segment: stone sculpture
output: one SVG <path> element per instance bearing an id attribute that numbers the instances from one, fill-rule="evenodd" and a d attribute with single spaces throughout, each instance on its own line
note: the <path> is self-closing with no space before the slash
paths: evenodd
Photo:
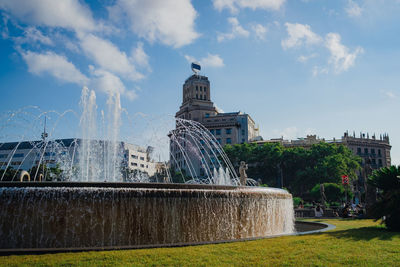
<path id="1" fill-rule="evenodd" d="M 241 160 L 239 169 L 240 179 L 240 185 L 245 186 L 246 184 L 247 177 L 246 170 L 248 169 L 248 165 L 243 161 L 242 162 Z"/>

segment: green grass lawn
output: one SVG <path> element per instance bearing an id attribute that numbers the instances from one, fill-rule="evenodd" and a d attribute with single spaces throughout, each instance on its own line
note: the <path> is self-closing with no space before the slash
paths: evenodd
<path id="1" fill-rule="evenodd" d="M 334 230 L 318 234 L 299 236 L 290 236 L 252 241 L 187 247 L 129 250 L 94 252 L 66 253 L 35 255 L 0 256 L 0 264 L 4 266 L 69 266 L 73 265 L 84 266 L 94 265 L 99 266 L 230 266 L 246 266 L 250 265 L 265 266 L 400 266 L 400 233 L 390 232 L 371 220 L 319 220 L 338 226 Z"/>

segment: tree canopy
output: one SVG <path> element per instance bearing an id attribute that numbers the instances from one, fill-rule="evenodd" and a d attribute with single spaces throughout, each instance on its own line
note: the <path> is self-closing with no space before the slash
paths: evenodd
<path id="1" fill-rule="evenodd" d="M 360 167 L 361 158 L 357 156 L 353 155 L 352 151 L 342 145 L 322 142 L 313 145 L 308 149 L 301 147 L 285 148 L 279 143 L 266 143 L 262 145 L 254 144 L 246 144 L 226 145 L 224 149 L 229 158 L 237 168 L 241 160 L 249 164 L 248 176 L 256 180 L 261 179 L 262 183 L 275 187 L 284 187 L 288 188 L 290 192 L 297 196 L 302 196 L 308 193 L 316 184 L 327 183 L 341 184 L 341 175 L 348 175 L 351 180 L 356 178 L 356 172 Z M 283 181 L 283 186 L 280 182 Z"/>

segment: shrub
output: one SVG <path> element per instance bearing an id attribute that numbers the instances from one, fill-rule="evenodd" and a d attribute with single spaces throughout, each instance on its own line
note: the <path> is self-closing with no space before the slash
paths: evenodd
<path id="1" fill-rule="evenodd" d="M 341 185 L 340 185 L 333 183 L 324 183 L 325 194 L 327 202 L 340 202 L 340 201 L 345 199 L 345 188 Z M 316 202 L 317 201 L 321 200 L 320 188 L 320 184 L 316 184 L 312 189 L 310 193 Z M 352 194 L 348 189 L 348 199 L 351 199 L 352 195 Z"/>
<path id="2" fill-rule="evenodd" d="M 293 197 L 293 204 L 295 207 L 299 206 L 299 205 L 303 200 L 299 197 Z"/>

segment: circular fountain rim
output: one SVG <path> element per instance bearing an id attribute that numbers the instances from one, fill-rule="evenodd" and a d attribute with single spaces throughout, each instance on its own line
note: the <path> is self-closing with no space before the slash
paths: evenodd
<path id="1" fill-rule="evenodd" d="M 289 236 L 309 235 L 310 234 L 320 233 L 332 230 L 337 227 L 334 225 L 322 222 L 296 221 L 295 224 L 305 224 L 318 226 L 321 228 L 316 230 L 273 235 L 262 237 L 246 238 L 229 240 L 209 241 L 200 242 L 184 243 L 160 244 L 141 245 L 131 246 L 123 246 L 101 247 L 90 247 L 68 248 L 35 248 L 13 249 L 0 249 L 0 255 L 23 255 L 36 254 L 59 253 L 74 252 L 97 251 L 124 250 L 135 249 L 167 248 L 172 247 L 176 247 L 195 246 L 204 245 L 221 244 L 237 242 L 255 241 L 256 240 L 276 238 L 280 237 Z"/>
<path id="2" fill-rule="evenodd" d="M 193 184 L 171 183 L 140 183 L 118 182 L 60 182 L 56 181 L 38 182 L 1 181 L 0 182 L 0 188 L 9 187 L 15 187 L 22 188 L 31 187 L 29 188 L 36 187 L 40 188 L 45 187 L 55 187 L 78 188 L 125 188 L 148 189 L 173 189 L 180 190 L 184 189 L 191 190 L 230 190 L 259 191 L 271 191 L 289 194 L 286 190 L 278 188 L 268 187 L 246 186 L 217 185 L 203 184 Z"/>

